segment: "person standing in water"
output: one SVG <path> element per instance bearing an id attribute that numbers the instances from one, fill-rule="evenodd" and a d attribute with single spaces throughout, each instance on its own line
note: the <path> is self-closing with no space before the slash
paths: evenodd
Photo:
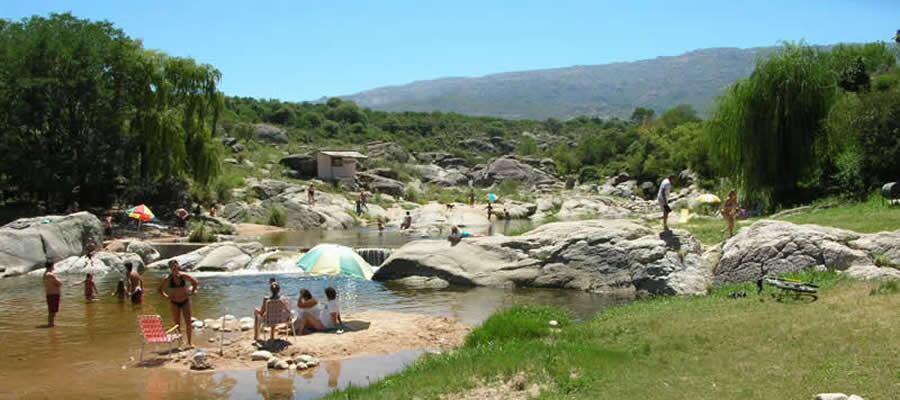
<path id="1" fill-rule="evenodd" d="M 141 275 L 133 269 L 133 265 L 130 261 L 125 263 L 128 283 L 127 286 L 127 293 L 130 297 L 132 304 L 142 304 L 143 291 L 144 291 L 142 287 L 143 283 Z"/>
<path id="2" fill-rule="evenodd" d="M 199 287 L 198 281 L 192 277 L 180 271 L 180 267 L 177 260 L 169 260 L 170 273 L 162 282 L 159 289 L 159 293 L 164 297 L 170 301 L 175 324 L 180 325 L 185 328 L 188 348 L 192 348 L 191 296 L 195 295 Z M 186 288 L 188 281 L 191 285 L 191 289 Z"/>
<path id="3" fill-rule="evenodd" d="M 43 277 L 46 299 L 48 306 L 48 327 L 55 327 L 55 316 L 59 311 L 60 306 L 61 290 L 63 283 L 56 275 L 53 271 L 54 269 L 54 264 L 48 260 L 45 265 L 45 271 Z"/>
<path id="4" fill-rule="evenodd" d="M 84 280 L 75 284 L 78 285 L 84 285 L 84 296 L 87 301 L 94 301 L 97 299 L 98 291 L 96 284 L 93 280 L 93 276 L 91 273 L 87 273 Z"/>
<path id="5" fill-rule="evenodd" d="M 487 218 L 489 222 L 492 220 L 493 214 L 493 205 L 491 201 L 488 201 L 487 208 L 486 206 L 487 214 Z"/>
<path id="6" fill-rule="evenodd" d="M 674 178 L 671 174 L 661 182 L 658 193 L 657 198 L 658 203 L 663 211 L 662 222 L 663 222 L 664 232 L 669 230 L 667 222 L 668 221 L 668 217 L 672 210 L 668 204 L 669 195 L 672 187 L 672 181 Z"/>

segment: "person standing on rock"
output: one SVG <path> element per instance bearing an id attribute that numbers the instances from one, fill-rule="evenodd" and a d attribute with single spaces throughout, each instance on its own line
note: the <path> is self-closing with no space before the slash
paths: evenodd
<path id="1" fill-rule="evenodd" d="M 662 220 L 664 231 L 669 231 L 667 220 L 668 222 L 668 217 L 672 210 L 668 204 L 670 192 L 671 192 L 673 176 L 669 174 L 661 183 L 658 191 L 657 200 L 663 212 Z"/>
<path id="2" fill-rule="evenodd" d="M 310 206 L 315 205 L 315 189 L 313 184 L 311 183 L 308 188 L 307 191 L 307 201 Z"/>
<path id="3" fill-rule="evenodd" d="M 411 229 L 412 219 L 411 215 L 409 211 L 407 211 L 402 223 L 401 222 L 400 229 L 402 230 Z"/>
<path id="4" fill-rule="evenodd" d="M 61 287 L 63 286 L 63 282 L 59 279 L 53 271 L 54 269 L 54 264 L 48 260 L 45 265 L 45 271 L 43 277 L 46 299 L 48 306 L 48 327 L 54 327 L 56 314 L 59 312 L 61 295 Z"/>
<path id="5" fill-rule="evenodd" d="M 162 282 L 159 289 L 159 293 L 164 297 L 170 301 L 175 324 L 183 326 L 185 329 L 188 348 L 192 348 L 191 296 L 195 295 L 199 287 L 198 281 L 189 275 L 181 272 L 179 264 L 177 260 L 171 259 L 168 264 L 170 268 L 170 274 Z M 191 285 L 191 289 L 186 288 L 188 281 Z M 181 320 L 185 322 L 181 325 Z"/>
<path id="6" fill-rule="evenodd" d="M 142 278 L 138 272 L 134 270 L 133 265 L 130 261 L 124 264 L 126 269 L 128 285 L 127 286 L 127 293 L 131 300 L 132 304 L 142 304 L 143 290 L 142 286 L 143 284 Z"/>

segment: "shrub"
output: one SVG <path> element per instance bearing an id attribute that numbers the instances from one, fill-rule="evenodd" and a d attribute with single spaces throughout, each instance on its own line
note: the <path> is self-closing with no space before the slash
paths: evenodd
<path id="1" fill-rule="evenodd" d="M 420 197 L 418 192 L 412 186 L 408 186 L 405 191 L 404 196 L 405 200 L 412 202 L 418 202 L 419 197 Z"/>
<path id="2" fill-rule="evenodd" d="M 883 295 L 896 294 L 900 293 L 900 280 L 893 279 L 880 282 L 878 287 L 874 288 L 870 291 L 870 295 Z"/>
<path id="3" fill-rule="evenodd" d="M 188 238 L 189 242 L 196 243 L 208 243 L 215 242 L 217 239 L 215 233 L 212 229 L 208 229 L 203 223 L 191 230 Z"/>
<path id="4" fill-rule="evenodd" d="M 888 256 L 884 254 L 879 254 L 874 257 L 873 261 L 876 266 L 881 267 L 888 267 L 893 268 L 900 269 L 900 264 L 894 263 L 892 259 Z"/>
<path id="5" fill-rule="evenodd" d="M 538 339 L 548 336 L 551 332 L 549 322 L 553 320 L 557 321 L 561 327 L 570 324 L 570 319 L 567 313 L 561 309 L 544 306 L 528 306 L 517 306 L 495 314 L 489 318 L 479 327 L 472 331 L 466 339 L 465 347 L 470 347 L 488 345 L 492 343 L 520 340 L 531 340 Z"/>
<path id="6" fill-rule="evenodd" d="M 274 207 L 270 209 L 269 214 L 267 220 L 267 225 L 282 227 L 286 226 L 287 220 L 287 215 L 284 209 L 278 207 Z"/>

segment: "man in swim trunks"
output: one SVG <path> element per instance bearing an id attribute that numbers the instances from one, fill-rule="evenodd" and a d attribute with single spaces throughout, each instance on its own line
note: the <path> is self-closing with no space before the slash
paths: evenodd
<path id="1" fill-rule="evenodd" d="M 55 315 L 59 312 L 61 293 L 61 289 L 63 282 L 53 273 L 54 265 L 52 262 L 48 261 L 45 265 L 45 272 L 43 276 L 46 298 L 48 306 L 48 327 L 55 327 Z"/>
<path id="2" fill-rule="evenodd" d="M 131 299 L 132 304 L 142 304 L 143 290 L 142 285 L 143 283 L 141 275 L 136 271 L 135 271 L 131 262 L 126 262 L 125 265 L 128 280 L 127 291 Z"/>
<path id="3" fill-rule="evenodd" d="M 188 348 L 192 348 L 191 296 L 195 295 L 199 287 L 198 281 L 192 277 L 180 271 L 180 267 L 177 260 L 173 259 L 168 262 L 171 273 L 162 282 L 159 289 L 159 293 L 170 301 L 173 315 L 176 325 L 180 325 L 185 328 Z M 187 289 L 187 283 L 191 283 L 191 288 Z"/>

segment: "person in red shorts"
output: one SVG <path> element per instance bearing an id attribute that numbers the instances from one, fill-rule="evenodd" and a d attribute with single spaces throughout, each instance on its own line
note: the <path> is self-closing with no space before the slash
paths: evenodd
<path id="1" fill-rule="evenodd" d="M 43 276 L 46 298 L 48 306 L 48 327 L 55 327 L 55 316 L 59 311 L 61 292 L 61 288 L 63 283 L 53 272 L 54 266 L 52 262 L 48 261 L 45 266 L 45 272 Z"/>

